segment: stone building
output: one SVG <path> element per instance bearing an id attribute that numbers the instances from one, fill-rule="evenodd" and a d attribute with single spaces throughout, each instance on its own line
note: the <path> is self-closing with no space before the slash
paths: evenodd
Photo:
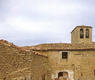
<path id="1" fill-rule="evenodd" d="M 52 80 L 95 80 L 95 43 L 93 42 L 92 41 L 92 27 L 90 26 L 77 26 L 71 33 L 71 43 L 55 43 L 41 44 L 33 46 L 23 47 L 24 49 L 28 50 L 32 50 L 37 52 L 43 55 L 47 55 L 49 64 L 50 64 L 51 70 L 51 76 Z"/>
<path id="2" fill-rule="evenodd" d="M 0 40 L 0 80 L 95 80 L 95 42 L 92 42 L 92 27 L 90 26 L 77 26 L 71 33 L 71 43 L 55 43 L 41 44 L 33 46 L 29 46 L 21 47 L 15 46 L 15 45 L 4 40 Z"/>

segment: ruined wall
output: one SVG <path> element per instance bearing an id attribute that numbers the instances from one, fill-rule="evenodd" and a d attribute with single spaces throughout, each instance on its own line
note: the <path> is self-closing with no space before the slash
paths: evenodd
<path id="1" fill-rule="evenodd" d="M 4 41 L 2 42 L 1 40 L 0 45 L 0 80 L 51 80 L 50 77 L 50 71 L 48 62 L 48 58 L 45 56 L 40 55 L 35 53 L 31 51 L 27 51 L 23 50 L 16 46 L 12 44 L 7 43 L 9 42 Z"/>
<path id="2" fill-rule="evenodd" d="M 64 71 L 69 73 L 69 75 L 68 75 L 70 79 L 71 80 L 95 80 L 95 51 L 68 51 L 68 58 L 66 59 L 62 59 L 62 51 L 39 51 L 43 54 L 44 53 L 48 55 L 49 62 L 51 66 L 52 70 L 52 74 L 51 76 L 53 80 L 55 80 L 55 78 L 58 78 L 58 73 L 60 72 L 64 72 Z"/>
<path id="3" fill-rule="evenodd" d="M 24 51 L 20 50 L 21 49 L 16 46 L 12 44 L 7 43 L 9 42 L 4 42 L 3 40 L 2 44 L 0 41 L 0 79 L 2 80 L 3 79 L 4 80 L 9 79 L 7 80 L 12 79 L 18 77 L 22 77 L 20 76 L 24 77 L 26 77 L 24 76 L 28 73 L 24 72 L 24 70 L 22 69 L 28 68 L 28 70 L 26 71 L 28 71 L 30 67 L 30 62 L 29 60 L 30 56 L 29 58 L 30 54 L 29 54 Z M 18 76 L 17 73 L 19 72 L 20 72 Z"/>

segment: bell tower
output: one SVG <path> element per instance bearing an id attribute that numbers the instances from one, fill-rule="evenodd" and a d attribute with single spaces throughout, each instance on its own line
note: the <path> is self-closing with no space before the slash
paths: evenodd
<path id="1" fill-rule="evenodd" d="M 92 43 L 92 27 L 91 26 L 87 26 L 81 25 L 83 26 L 78 26 L 73 29 L 75 30 L 72 30 L 71 35 L 71 43 L 73 44 L 74 43 L 78 44 L 79 43 L 88 43 L 86 44 Z"/>

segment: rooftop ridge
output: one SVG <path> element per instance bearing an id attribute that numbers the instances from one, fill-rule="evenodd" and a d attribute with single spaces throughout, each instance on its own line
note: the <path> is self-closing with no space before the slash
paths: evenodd
<path id="1" fill-rule="evenodd" d="M 59 43 L 47 44 L 42 44 L 34 46 L 22 47 L 23 48 L 27 50 L 32 50 L 36 51 L 37 49 L 37 51 L 46 50 L 95 50 L 95 43 L 94 42 L 89 44 L 83 43 L 74 44 L 68 43 L 70 44 L 66 43 L 61 43 L 57 44 Z"/>

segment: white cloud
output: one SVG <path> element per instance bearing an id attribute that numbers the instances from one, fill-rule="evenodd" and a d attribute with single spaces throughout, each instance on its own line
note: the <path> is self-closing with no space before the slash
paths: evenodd
<path id="1" fill-rule="evenodd" d="M 35 32 L 33 33 L 38 32 L 40 32 L 44 30 L 44 29 L 47 30 L 48 30 L 48 26 L 51 26 L 52 23 L 47 21 L 48 22 L 44 21 L 36 21 L 30 20 L 26 20 L 23 18 L 17 17 L 13 18 L 15 17 L 8 19 L 7 19 L 6 23 L 11 26 L 12 26 L 16 29 L 22 31 Z"/>
<path id="2" fill-rule="evenodd" d="M 0 18 L 1 16 L 0 23 L 0 31 L 4 37 L 5 36 L 7 35 L 9 36 L 5 39 L 16 41 L 17 40 L 16 44 L 18 44 L 20 45 L 25 43 L 18 43 L 21 42 L 29 41 L 27 42 L 33 41 L 33 44 L 45 42 L 50 42 L 51 40 L 55 42 L 69 42 L 70 40 L 70 33 L 73 28 L 78 25 L 84 25 L 82 24 L 90 25 L 92 25 L 91 26 L 95 24 L 94 22 L 95 20 L 94 15 L 95 17 L 95 10 L 94 12 L 95 5 L 92 4 L 94 3 L 89 1 L 83 0 L 78 0 L 80 1 L 72 0 L 2 0 L 0 7 L 1 7 Z M 22 40 L 19 39 L 22 38 Z M 94 0 L 90 0 L 92 1 Z"/>

